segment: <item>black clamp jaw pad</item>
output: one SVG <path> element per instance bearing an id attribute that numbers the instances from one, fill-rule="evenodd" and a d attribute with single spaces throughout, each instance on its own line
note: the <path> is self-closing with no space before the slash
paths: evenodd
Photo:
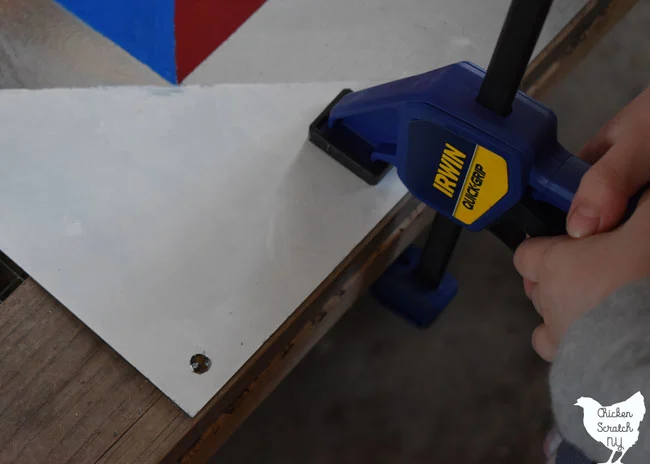
<path id="1" fill-rule="evenodd" d="M 374 150 L 372 145 L 340 123 L 335 123 L 334 127 L 330 128 L 328 123 L 331 110 L 343 97 L 353 91 L 349 89 L 344 89 L 309 126 L 309 140 L 329 155 L 370 185 L 376 185 L 391 170 L 392 165 L 382 161 L 373 161 L 371 157 Z"/>

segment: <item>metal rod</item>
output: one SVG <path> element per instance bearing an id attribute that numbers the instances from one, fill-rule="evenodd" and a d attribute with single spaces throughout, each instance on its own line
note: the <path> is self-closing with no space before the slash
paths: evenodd
<path id="1" fill-rule="evenodd" d="M 463 228 L 442 214 L 436 214 L 428 235 L 425 245 L 422 249 L 419 262 L 414 272 L 416 277 L 425 285 L 430 288 L 437 289 L 443 278 L 455 247 L 457 241 Z"/>
<path id="2" fill-rule="evenodd" d="M 513 100 L 520 85 L 552 3 L 552 0 L 512 0 L 503 26 L 489 64 L 477 98 L 478 103 L 502 116 L 506 116 L 511 112 Z"/>
<path id="3" fill-rule="evenodd" d="M 551 6 L 553 0 L 512 0 L 510 7 L 477 97 L 478 103 L 502 116 L 507 116 L 512 111 L 512 103 L 518 90 Z M 462 228 L 451 220 L 438 214 L 431 227 L 415 273 L 417 278 L 431 288 L 437 288 L 443 278 L 461 232 Z M 496 228 L 493 231 L 512 248 L 519 238 L 504 225 Z"/>

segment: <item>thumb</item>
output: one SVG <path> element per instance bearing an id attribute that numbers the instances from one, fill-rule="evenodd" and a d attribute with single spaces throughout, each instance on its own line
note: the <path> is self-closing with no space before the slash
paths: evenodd
<path id="1" fill-rule="evenodd" d="M 567 216 L 567 233 L 574 238 L 581 238 L 596 233 L 610 230 L 617 226 L 623 217 L 630 199 L 646 184 L 650 181 L 650 156 L 642 145 L 633 141 L 627 142 L 623 140 L 615 144 L 584 174 Z"/>
<path id="2" fill-rule="evenodd" d="M 552 362 L 555 356 L 557 350 L 557 346 L 553 341 L 547 325 L 541 324 L 533 331 L 532 338 L 532 344 L 534 349 L 541 358 L 548 362 Z"/>

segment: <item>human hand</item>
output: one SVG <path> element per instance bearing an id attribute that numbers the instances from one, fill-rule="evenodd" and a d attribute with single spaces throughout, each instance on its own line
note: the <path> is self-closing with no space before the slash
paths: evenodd
<path id="1" fill-rule="evenodd" d="M 630 198 L 650 181 L 650 88 L 649 86 L 603 127 L 584 147 L 577 156 L 592 164 L 591 168 L 586 172 L 575 195 L 567 217 L 567 233 L 574 238 L 583 238 L 592 234 L 611 230 L 620 222 L 625 212 Z"/>
<path id="2" fill-rule="evenodd" d="M 527 239 L 517 250 L 514 257 L 515 267 L 524 279 L 524 290 L 545 321 L 533 333 L 533 347 L 543 359 L 551 361 L 564 334 L 571 323 L 580 316 L 594 307 L 616 289 L 639 278 L 650 275 L 650 212 L 650 194 L 643 196 L 633 216 L 623 225 L 614 229 L 623 217 L 630 198 L 650 181 L 650 142 L 646 139 L 650 129 L 650 88 L 641 94 L 600 130 L 578 155 L 593 164 L 584 176 L 572 203 L 567 219 L 568 236 Z"/>
<path id="3" fill-rule="evenodd" d="M 593 235 L 582 239 L 574 239 L 568 236 L 527 239 L 517 250 L 514 257 L 515 267 L 524 279 L 524 290 L 543 319 L 543 323 L 534 330 L 532 338 L 533 347 L 544 360 L 552 361 L 561 340 L 570 324 L 579 317 L 593 308 L 608 295 L 624 285 L 650 275 L 650 197 L 650 191 L 640 199 L 635 212 L 626 223 L 612 231 Z"/>

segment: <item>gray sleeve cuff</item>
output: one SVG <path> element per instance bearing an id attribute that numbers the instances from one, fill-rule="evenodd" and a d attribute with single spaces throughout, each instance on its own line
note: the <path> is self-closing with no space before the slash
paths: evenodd
<path id="1" fill-rule="evenodd" d="M 591 436 L 586 429 L 586 424 L 590 422 L 593 431 L 599 421 L 607 427 L 608 419 L 599 418 L 597 410 L 590 414 L 591 405 L 585 408 L 574 405 L 580 397 L 593 398 L 603 406 L 607 406 L 622 402 L 639 392 L 644 396 L 646 407 L 650 407 L 650 277 L 628 285 L 618 290 L 591 311 L 574 322 L 568 330 L 560 346 L 550 372 L 550 384 L 552 404 L 559 431 L 565 439 L 579 448 L 592 460 L 606 462 L 612 451 Z M 636 428 L 639 432 L 638 441 L 626 453 L 623 459 L 624 464 L 647 463 L 650 459 L 650 412 Z M 633 440 L 633 435 L 626 432 L 622 434 L 610 434 Z M 638 421 L 640 414 L 630 418 L 632 429 Z"/>

